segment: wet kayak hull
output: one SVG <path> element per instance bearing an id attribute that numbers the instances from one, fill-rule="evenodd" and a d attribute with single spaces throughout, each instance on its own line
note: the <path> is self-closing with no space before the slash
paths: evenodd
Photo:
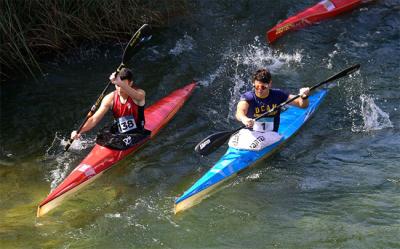
<path id="1" fill-rule="evenodd" d="M 302 28 L 306 26 L 314 24 L 326 19 L 331 18 L 342 13 L 349 11 L 359 6 L 365 2 L 361 0 L 324 0 L 313 6 L 295 15 L 290 17 L 284 21 L 278 24 L 268 31 L 267 32 L 266 37 L 268 42 L 272 43 L 282 36 L 288 32 Z"/>
<path id="2" fill-rule="evenodd" d="M 174 213 L 178 213 L 187 209 L 199 203 L 205 198 L 217 190 L 220 185 L 258 162 L 268 157 L 281 148 L 306 122 L 312 115 L 321 103 L 325 96 L 326 96 L 327 90 L 321 90 L 310 96 L 310 104 L 308 108 L 303 109 L 292 106 L 288 107 L 281 115 L 281 121 L 278 133 L 283 137 L 279 141 L 266 147 L 259 151 L 255 151 L 241 150 L 229 147 L 227 151 L 217 163 L 198 180 L 175 201 Z"/>
<path id="3" fill-rule="evenodd" d="M 107 148 L 97 144 L 94 147 L 86 157 L 66 178 L 63 182 L 59 185 L 38 205 L 37 216 L 40 217 L 61 204 L 65 199 L 71 196 L 95 180 L 119 161 L 138 150 L 159 132 L 161 128 L 165 126 L 173 117 L 189 97 L 195 88 L 196 84 L 194 83 L 190 83 L 184 87 L 176 90 L 149 107 L 145 110 L 146 123 L 145 128 L 151 132 L 150 136 L 127 150 L 115 150 Z"/>

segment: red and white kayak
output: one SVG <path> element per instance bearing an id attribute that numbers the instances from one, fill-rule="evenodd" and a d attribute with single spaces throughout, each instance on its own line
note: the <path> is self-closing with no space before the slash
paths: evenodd
<path id="1" fill-rule="evenodd" d="M 317 22 L 333 17 L 337 15 L 355 8 L 364 3 L 371 2 L 371 0 L 323 0 L 317 4 L 301 12 L 294 16 L 290 17 L 284 21 L 278 24 L 267 32 L 267 40 L 270 44 L 282 36 L 286 33 L 290 31 L 302 28 L 308 25 L 311 25 Z"/>
<path id="2" fill-rule="evenodd" d="M 138 144 L 126 150 L 115 150 L 104 147 L 100 145 L 96 144 L 92 150 L 80 164 L 69 174 L 67 178 L 48 195 L 46 199 L 39 204 L 37 212 L 37 217 L 42 216 L 54 208 L 61 204 L 62 201 L 95 180 L 113 165 L 138 149 L 157 134 L 161 128 L 165 126 L 173 117 L 182 106 L 194 90 L 196 83 L 193 82 L 173 92 L 147 108 L 146 107 L 145 113 L 146 123 L 145 128 L 151 132 L 150 138 L 145 139 Z"/>

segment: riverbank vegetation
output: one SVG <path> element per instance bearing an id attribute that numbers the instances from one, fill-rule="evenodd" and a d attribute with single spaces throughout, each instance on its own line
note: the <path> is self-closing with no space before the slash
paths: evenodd
<path id="1" fill-rule="evenodd" d="M 155 1 L 139 0 L 107 0 L 101 1 L 92 0 L 2 0 L 0 4 L 1 13 L 0 18 L 0 31 L 1 35 L 0 54 L 1 80 L 18 75 L 28 77 L 42 72 L 40 60 L 47 56 L 52 56 L 62 53 L 79 46 L 84 42 L 115 41 L 127 41 L 137 28 L 146 23 L 156 27 L 166 26 L 171 18 L 185 13 L 186 7 L 186 0 L 159 0 Z"/>

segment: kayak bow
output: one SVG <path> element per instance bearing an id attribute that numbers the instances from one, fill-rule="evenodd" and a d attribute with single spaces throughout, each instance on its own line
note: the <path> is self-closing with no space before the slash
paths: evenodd
<path id="1" fill-rule="evenodd" d="M 149 107 L 145 111 L 146 122 L 145 127 L 146 129 L 151 131 L 151 135 L 134 146 L 126 150 L 115 150 L 104 147 L 100 145 L 96 144 L 90 153 L 86 157 L 70 174 L 67 178 L 48 195 L 46 199 L 39 204 L 37 212 L 37 217 L 42 216 L 62 203 L 63 200 L 69 197 L 96 179 L 112 166 L 116 163 L 137 150 L 157 134 L 161 128 L 165 126 L 167 122 L 169 122 L 189 97 L 195 88 L 196 84 L 193 82 L 180 89 L 176 90 Z"/>
<path id="2" fill-rule="evenodd" d="M 322 102 L 327 93 L 327 90 L 320 90 L 309 97 L 310 102 L 308 107 L 304 109 L 293 106 L 289 106 L 285 111 L 281 113 L 279 131 L 278 131 L 282 138 L 282 139 L 275 143 L 270 145 L 259 151 L 255 151 L 241 150 L 229 147 L 227 151 L 217 163 L 209 170 L 175 201 L 175 205 L 174 210 L 175 214 L 185 210 L 199 203 L 205 198 L 210 195 L 212 191 L 217 190 L 217 187 L 240 172 L 248 168 L 257 162 L 271 155 L 299 130 L 315 111 Z"/>
<path id="3" fill-rule="evenodd" d="M 269 43 L 273 43 L 277 39 L 284 35 L 286 33 L 293 30 L 299 29 L 304 27 L 332 17 L 355 8 L 364 3 L 372 1 L 360 0 L 323 0 L 317 4 L 293 16 L 278 24 L 267 32 L 266 38 Z"/>

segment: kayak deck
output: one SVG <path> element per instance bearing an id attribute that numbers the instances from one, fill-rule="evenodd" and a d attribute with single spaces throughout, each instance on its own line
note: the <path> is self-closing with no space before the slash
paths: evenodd
<path id="1" fill-rule="evenodd" d="M 267 32 L 266 37 L 268 42 L 272 43 L 279 38 L 285 34 L 290 31 L 296 30 L 312 24 L 316 23 L 325 19 L 331 18 L 337 15 L 348 11 L 355 8 L 364 3 L 364 1 L 360 0 L 323 0 L 315 5 L 295 15 L 290 17 L 284 21 L 278 24 Z"/>
<path id="2" fill-rule="evenodd" d="M 174 210 L 175 214 L 185 210 L 199 203 L 221 184 L 245 169 L 253 165 L 258 161 L 267 157 L 274 153 L 280 147 L 301 128 L 304 123 L 308 120 L 322 101 L 327 93 L 327 90 L 322 90 L 315 93 L 309 97 L 310 101 L 308 108 L 303 109 L 298 107 L 290 106 L 281 114 L 279 130 L 278 132 L 283 137 L 279 141 L 270 145 L 259 151 L 255 151 L 241 150 L 230 147 L 218 162 L 175 201 L 175 205 Z"/>
<path id="3" fill-rule="evenodd" d="M 196 84 L 193 82 L 180 89 L 174 91 L 167 96 L 161 99 L 154 104 L 145 109 L 145 115 L 146 121 L 145 128 L 151 132 L 151 135 L 134 146 L 126 150 L 115 150 L 96 144 L 89 154 L 85 158 L 67 177 L 63 182 L 59 185 L 39 204 L 37 212 L 37 217 L 40 217 L 61 204 L 64 199 L 71 196 L 78 191 L 96 179 L 113 165 L 138 149 L 157 134 L 172 118 L 183 105 L 195 88 Z"/>

